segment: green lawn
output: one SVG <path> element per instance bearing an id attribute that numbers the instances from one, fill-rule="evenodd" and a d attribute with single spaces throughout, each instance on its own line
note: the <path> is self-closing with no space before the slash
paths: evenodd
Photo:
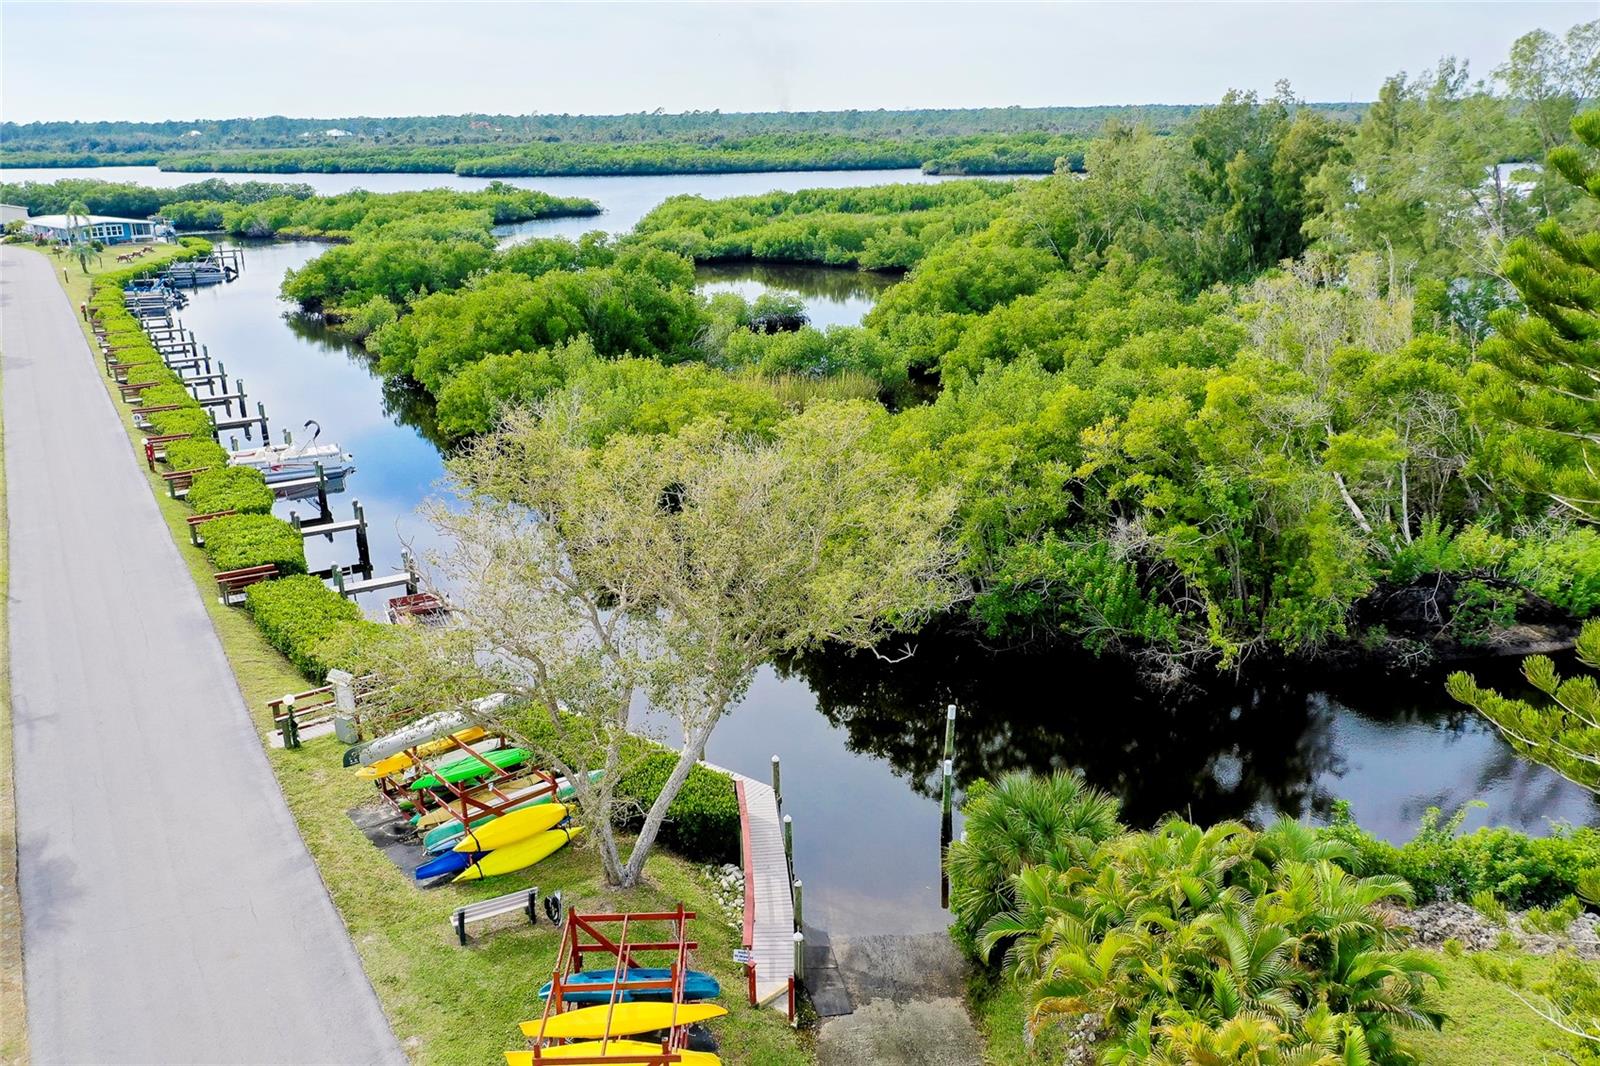
<path id="1" fill-rule="evenodd" d="M 10 1066 L 28 1061 L 28 1041 L 23 980 L 21 912 L 19 898 L 13 762 L 13 733 L 10 696 L 8 616 L 0 610 L 0 1062 Z M 0 602 L 9 602 L 9 565 L 4 463 L 0 460 Z M 0 424 L 0 459 L 3 459 L 3 424 Z"/>
<path id="2" fill-rule="evenodd" d="M 721 979 L 730 1015 L 713 1023 L 725 1062 L 785 1066 L 812 1061 L 808 1043 L 777 1011 L 752 1009 L 742 1000 L 743 970 L 731 961 L 741 932 L 714 906 L 710 882 L 695 865 L 658 850 L 646 868 L 647 885 L 624 894 L 605 889 L 594 853 L 575 844 L 523 874 L 423 892 L 362 836 L 345 812 L 372 796 L 371 787 L 340 766 L 341 747 L 329 737 L 290 752 L 268 746 L 268 757 L 288 803 L 396 1033 L 413 1060 L 426 1063 L 475 1064 L 499 1061 L 501 1051 L 525 1046 L 515 1023 L 538 1015 L 536 991 L 550 977 L 559 938 L 549 924 L 506 928 L 462 950 L 447 923 L 453 908 L 537 883 L 545 894 L 560 889 L 568 905 L 583 909 L 652 910 L 669 908 L 680 901 L 701 915 L 691 926 L 700 945 L 695 964 Z M 271 728 L 267 700 L 311 687 L 263 637 L 245 612 L 219 604 L 206 557 L 188 544 L 186 504 L 170 498 L 157 474 L 145 472 L 153 493 L 200 591 L 264 741 Z M 87 297 L 88 281 L 73 263 L 66 288 L 75 304 Z M 127 405 L 117 402 L 127 433 L 138 440 Z M 95 272 L 121 267 L 111 256 Z"/>
<path id="3" fill-rule="evenodd" d="M 1503 987 L 1477 974 L 1468 958 L 1439 953 L 1436 957 L 1446 971 L 1448 981 L 1439 996 L 1452 1020 L 1442 1032 L 1414 1034 L 1405 1041 L 1420 1060 L 1430 1066 L 1504 1066 L 1509 1063 L 1528 1064 L 1558 1060 L 1539 1051 L 1540 1038 L 1557 1036 L 1556 1029 L 1538 1018 Z M 1537 956 L 1521 956 L 1530 982 L 1548 975 L 1550 960 Z"/>
<path id="4" fill-rule="evenodd" d="M 1425 1066 L 1528 1066 L 1556 1059 L 1539 1052 L 1539 1038 L 1557 1035 L 1553 1027 L 1539 1020 L 1503 987 L 1476 974 L 1468 958 L 1433 953 L 1448 975 L 1440 998 L 1451 1020 L 1441 1032 L 1408 1034 L 1404 1042 Z M 976 977 L 970 995 L 974 1017 L 985 1044 L 985 1061 L 992 1066 L 1060 1062 L 1060 1035 L 1048 1031 L 1041 1034 L 1031 1054 L 1023 1042 L 1023 1024 L 1028 1008 L 1027 993 L 1012 982 L 991 983 Z M 1530 981 L 1545 975 L 1550 960 L 1533 956 L 1523 956 Z"/>

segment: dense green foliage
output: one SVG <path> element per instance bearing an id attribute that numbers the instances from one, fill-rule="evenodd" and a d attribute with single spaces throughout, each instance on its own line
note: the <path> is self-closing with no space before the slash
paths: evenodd
<path id="1" fill-rule="evenodd" d="M 816 189 L 715 200 L 694 196 L 675 196 L 651 211 L 634 229 L 637 241 L 703 261 L 736 260 L 788 261 L 899 270 L 915 265 L 932 246 L 983 230 L 1002 213 L 1016 183 L 976 181 L 921 185 L 895 185 L 839 189 Z"/>
<path id="2" fill-rule="evenodd" d="M 1060 166 L 1082 169 L 1082 139 L 1111 118 L 1167 132 L 1200 109 L 1190 105 L 1117 107 L 756 113 L 695 112 L 682 114 L 645 113 L 616 116 L 454 116 L 317 120 L 280 118 L 151 123 L 41 123 L 0 125 L 0 159 L 10 166 L 78 166 L 159 162 L 169 170 L 278 172 L 453 172 L 488 176 L 699 173 L 809 169 L 859 169 L 915 167 L 946 174 L 1048 173 Z M 1318 105 L 1318 110 L 1331 115 L 1356 115 L 1364 105 Z"/>
<path id="3" fill-rule="evenodd" d="M 1342 842 L 1350 850 L 1344 861 L 1354 873 L 1398 875 L 1412 885 L 1421 901 L 1452 899 L 1468 903 L 1484 891 L 1503 904 L 1517 909 L 1558 904 L 1579 892 L 1585 877 L 1600 875 L 1600 830 L 1591 827 L 1559 828 L 1547 837 L 1532 837 L 1503 828 L 1482 828 L 1466 835 L 1456 832 L 1467 808 L 1444 820 L 1436 809 L 1429 811 L 1416 835 L 1404 845 L 1395 846 L 1372 836 L 1353 822 L 1345 805 L 1339 804 L 1332 825 L 1320 831 L 1322 836 Z"/>
<path id="4" fill-rule="evenodd" d="M 546 143 L 629 143 L 667 141 L 714 144 L 726 139 L 790 134 L 896 138 L 962 137 L 990 133 L 1041 134 L 1090 134 L 1112 118 L 1168 131 L 1199 109 L 1194 105 L 754 112 L 695 111 L 669 114 L 658 111 L 605 116 L 555 114 L 310 118 L 273 117 L 153 122 L 45 122 L 0 124 L 0 151 L 8 166 L 27 165 L 14 157 L 30 154 L 127 153 L 137 155 L 180 150 L 289 147 L 301 145 L 309 138 L 331 147 L 349 139 L 359 145 L 435 145 Z M 1364 104 L 1316 105 L 1328 113 L 1358 114 Z M 330 128 L 346 132 L 347 138 L 328 137 Z"/>
<path id="5" fill-rule="evenodd" d="M 306 200 L 314 195 L 310 185 L 250 181 L 231 183 L 214 178 L 169 188 L 159 188 L 89 179 L 64 179 L 54 182 L 0 183 L 0 199 L 7 203 L 26 206 L 32 214 L 65 213 L 72 203 L 82 201 L 93 213 L 125 217 L 142 218 L 165 213 L 180 228 L 220 228 L 220 207 L 230 204 L 242 205 L 277 199 Z M 184 202 L 201 202 L 218 205 L 219 213 L 216 222 L 196 224 L 193 218 L 178 213 L 174 208 Z"/>
<path id="6" fill-rule="evenodd" d="M 1439 968 L 1419 953 L 1403 950 L 1397 920 L 1384 904 L 1412 897 L 1406 882 L 1392 876 L 1355 877 L 1334 861 L 1350 856 L 1345 844 L 1285 820 L 1260 833 L 1233 822 L 1206 829 L 1173 819 L 1148 832 L 1117 833 L 1115 803 L 1085 819 L 1080 828 L 1051 829 L 1043 839 L 1018 827 L 1041 824 L 1036 802 L 1073 780 L 1031 790 L 1020 778 L 979 794 L 980 819 L 968 822 L 963 850 L 952 848 L 947 865 L 954 900 L 992 899 L 993 862 L 972 863 L 973 854 L 1027 856 L 1007 879 L 1009 898 L 975 933 L 979 950 L 993 960 L 1003 955 L 1007 977 L 1027 986 L 1033 1028 L 1094 1016 L 1099 1023 L 1092 1051 L 1102 1063 L 1176 1063 L 1409 1062 L 1399 1036 L 1409 1028 L 1438 1028 L 1445 1020 L 1432 995 Z M 1078 805 L 1079 785 L 1067 799 L 1069 811 Z M 987 901 L 963 921 L 991 910 Z"/>
<path id="7" fill-rule="evenodd" d="M 275 563 L 281 574 L 297 574 L 306 571 L 302 534 L 288 523 L 267 514 L 240 514 L 216 519 L 206 524 L 204 548 L 207 556 L 218 570 L 233 570 Z"/>
<path id="8" fill-rule="evenodd" d="M 252 467 L 226 466 L 210 470 L 194 478 L 186 499 L 199 515 L 229 510 L 244 514 L 266 514 L 271 511 L 275 498 L 262 473 Z"/>
<path id="9" fill-rule="evenodd" d="M 1087 173 L 1018 181 L 806 191 L 720 201 L 674 197 L 620 241 L 546 242 L 493 254 L 460 285 L 447 270 L 423 280 L 366 235 L 288 279 L 284 292 L 364 335 L 385 374 L 417 383 L 437 400 L 441 427 L 452 437 L 489 429 L 502 405 L 553 401 L 579 408 L 597 443 L 614 434 L 675 432 L 701 419 L 768 434 L 806 401 L 791 386 L 875 391 L 895 411 L 865 445 L 931 489 L 954 490 L 974 621 L 997 638 L 1062 634 L 1094 649 L 1133 652 L 1164 673 L 1266 653 L 1310 654 L 1353 637 L 1398 656 L 1486 641 L 1525 615 L 1583 617 L 1600 599 L 1600 552 L 1592 534 L 1572 529 L 1525 473 L 1528 453 L 1566 470 L 1582 459 L 1509 423 L 1497 399 L 1508 388 L 1505 368 L 1480 358 L 1479 346 L 1517 299 L 1496 271 L 1499 249 L 1543 224 L 1588 234 L 1598 212 L 1554 171 L 1530 170 L 1509 181 L 1503 161 L 1537 157 L 1549 142 L 1549 114 L 1574 112 L 1597 35 L 1583 31 L 1565 41 L 1533 34 L 1491 82 L 1471 82 L 1453 62 L 1415 79 L 1391 78 L 1358 123 L 1340 123 L 1281 89 L 1271 100 L 1234 92 L 1165 135 L 1114 123 L 1086 147 Z M 734 295 L 698 296 L 687 260 L 761 259 L 908 269 L 858 328 L 767 332 L 760 311 Z M 1392 592 L 1451 575 L 1431 597 L 1436 622 L 1387 618 Z M 442 256 L 451 240 L 442 214 L 428 254 Z M 1533 83 L 1541 105 L 1495 89 Z"/>

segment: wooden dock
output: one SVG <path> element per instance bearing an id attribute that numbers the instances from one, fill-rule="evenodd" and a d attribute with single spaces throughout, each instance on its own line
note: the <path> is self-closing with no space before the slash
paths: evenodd
<path id="1" fill-rule="evenodd" d="M 795 978 L 795 924 L 791 875 L 778 796 L 771 786 L 739 774 L 733 774 L 739 804 L 743 842 L 742 853 L 745 881 L 743 944 L 752 955 L 754 972 L 752 996 L 755 1003 L 771 1005 L 781 1010 L 792 1011 L 790 992 Z"/>

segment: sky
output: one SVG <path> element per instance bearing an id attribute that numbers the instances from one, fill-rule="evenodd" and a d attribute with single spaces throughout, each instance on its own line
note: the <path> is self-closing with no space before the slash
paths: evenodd
<path id="1" fill-rule="evenodd" d="M 1196 3 L 970 4 L 860 3 L 314 4 L 225 2 L 153 4 L 23 3 L 0 0 L 0 118 L 9 121 L 186 119 L 263 116 L 326 117 L 538 112 L 608 114 L 662 109 L 744 111 L 1210 102 L 1232 87 L 1268 92 L 1285 77 L 1301 98 L 1318 101 L 1371 100 L 1385 77 L 1400 70 L 1419 72 L 1447 54 L 1467 60 L 1475 73 L 1487 76 L 1517 36 L 1539 27 L 1558 32 L 1600 14 L 1598 3 Z M 95 57 L 62 61 L 63 43 L 84 40 Z"/>

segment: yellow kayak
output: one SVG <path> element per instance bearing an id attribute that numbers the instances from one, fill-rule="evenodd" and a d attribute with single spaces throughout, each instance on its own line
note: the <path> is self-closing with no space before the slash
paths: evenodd
<path id="1" fill-rule="evenodd" d="M 675 1004 L 668 1002 L 634 1001 L 586 1007 L 553 1015 L 547 1019 L 521 1022 L 522 1032 L 531 1039 L 559 1039 L 598 1040 L 606 1036 L 608 1023 L 610 1036 L 626 1036 L 702 1022 L 728 1014 L 727 1009 L 718 1005 L 702 1003 Z M 611 1041 L 610 1047 L 615 1048 L 617 1041 Z"/>
<path id="2" fill-rule="evenodd" d="M 564 804 L 550 803 L 514 811 L 498 817 L 468 832 L 452 849 L 458 852 L 484 852 L 504 848 L 553 829 L 565 819 L 570 810 Z"/>
<path id="3" fill-rule="evenodd" d="M 413 824 L 421 833 L 450 821 L 463 821 L 463 816 L 473 818 L 482 816 L 484 812 L 460 799 L 429 809 Z M 513 802 L 537 797 L 542 789 L 546 794 L 550 791 L 548 782 L 543 776 L 525 775 L 511 780 L 500 780 L 495 782 L 495 787 Z M 487 803 L 500 803 L 499 796 L 490 788 L 477 788 L 466 794 L 472 798 Z"/>
<path id="4" fill-rule="evenodd" d="M 554 1046 L 543 1049 L 540 1060 L 535 1060 L 532 1051 L 505 1051 L 507 1066 L 535 1066 L 538 1061 L 555 1060 L 567 1058 L 591 1058 L 634 1057 L 661 1053 L 660 1044 L 628 1040 L 613 1040 L 606 1042 L 594 1041 Z M 721 1059 L 713 1053 L 683 1050 L 676 1053 L 682 1066 L 720 1066 Z"/>
<path id="5" fill-rule="evenodd" d="M 402 772 L 414 765 L 415 759 L 407 752 L 401 752 L 357 769 L 356 777 L 366 780 L 374 780 Z M 415 750 L 424 757 L 444 753 L 460 745 L 469 744 L 481 739 L 486 735 L 484 730 L 478 726 L 459 731 L 450 737 L 423 744 Z"/>
<path id="6" fill-rule="evenodd" d="M 471 881 L 513 872 L 534 865 L 561 848 L 570 840 L 581 834 L 583 827 L 575 826 L 569 828 L 553 829 L 514 844 L 492 851 L 470 866 L 454 879 L 458 882 Z M 647 1030 L 631 1030 L 637 1032 Z"/>

